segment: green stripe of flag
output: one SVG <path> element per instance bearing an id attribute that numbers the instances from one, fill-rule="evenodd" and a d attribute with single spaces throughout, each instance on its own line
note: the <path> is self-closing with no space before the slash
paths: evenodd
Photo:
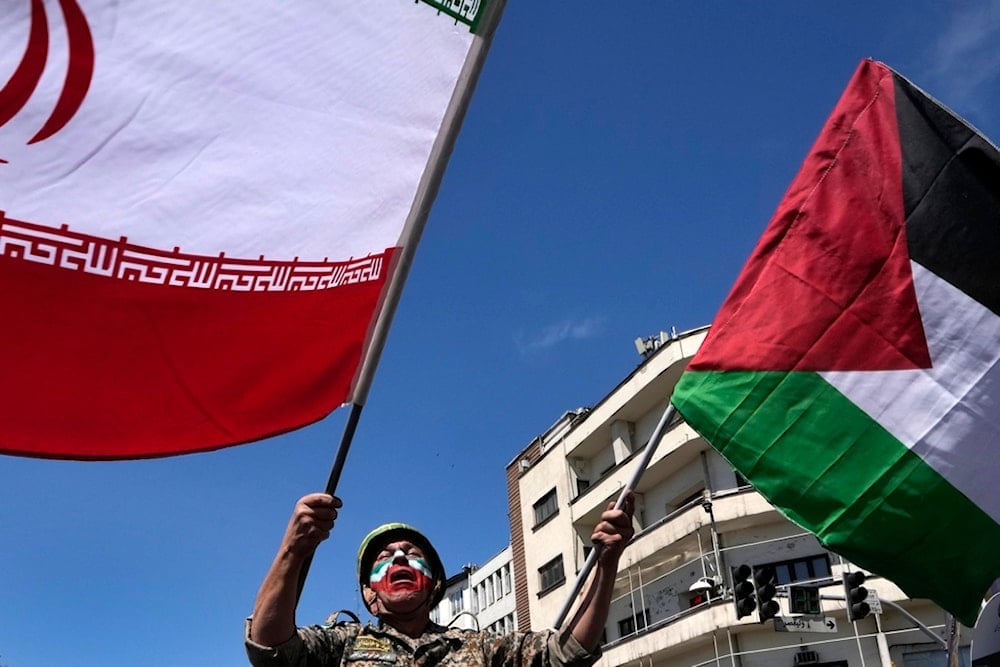
<path id="1" fill-rule="evenodd" d="M 743 372 L 687 371 L 678 383 L 671 400 L 690 425 L 724 455 L 768 500 L 793 521 L 815 534 L 826 547 L 874 573 L 892 571 L 892 580 L 912 597 L 928 597 L 954 612 L 968 627 L 974 625 L 979 609 L 971 606 L 992 583 L 1000 528 L 990 517 L 820 376 L 810 372 Z M 965 567 L 955 572 L 954 560 L 960 553 Z"/>

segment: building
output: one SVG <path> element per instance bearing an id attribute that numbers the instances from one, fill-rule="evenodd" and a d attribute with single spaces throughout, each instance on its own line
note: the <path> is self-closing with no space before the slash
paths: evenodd
<path id="1" fill-rule="evenodd" d="M 842 575 L 859 570 L 823 548 L 813 536 L 785 519 L 684 422 L 667 429 L 636 489 L 636 536 L 622 559 L 604 640 L 603 665 L 646 667 L 721 665 L 756 667 L 767 665 L 920 667 L 945 664 L 941 640 L 946 634 L 946 614 L 928 601 L 909 599 L 889 581 L 869 575 L 870 605 L 881 609 L 852 624 L 847 618 Z M 615 500 L 634 473 L 634 465 L 667 406 L 673 387 L 708 331 L 704 329 L 636 341 L 644 361 L 593 408 L 569 411 L 524 448 L 507 466 L 516 613 L 522 628 L 551 628 L 567 601 L 590 548 L 589 534 L 609 502 Z M 758 610 L 738 618 L 733 594 L 734 570 L 745 564 L 754 577 L 767 572 L 773 579 L 777 619 L 759 623 Z"/>
<path id="2" fill-rule="evenodd" d="M 514 593 L 511 548 L 507 546 L 475 571 L 470 580 L 472 588 L 472 603 L 481 628 L 500 634 L 512 632 L 517 629 L 515 597 Z"/>
<path id="3" fill-rule="evenodd" d="M 448 578 L 444 596 L 439 604 L 431 610 L 430 618 L 432 622 L 442 625 L 473 629 L 477 628 L 477 622 L 472 616 L 470 577 L 477 567 L 471 563 L 462 568 L 462 571 Z"/>
<path id="4" fill-rule="evenodd" d="M 441 603 L 432 611 L 431 620 L 437 623 L 468 629 L 480 629 L 502 634 L 518 630 L 513 582 L 511 550 L 508 546 L 480 566 L 470 564 L 463 567 L 462 572 L 449 578 L 446 585 L 446 593 Z"/>

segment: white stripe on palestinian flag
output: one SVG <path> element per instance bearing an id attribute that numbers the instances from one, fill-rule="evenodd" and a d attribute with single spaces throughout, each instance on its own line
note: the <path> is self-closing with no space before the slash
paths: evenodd
<path id="1" fill-rule="evenodd" d="M 1000 317 L 917 263 L 911 262 L 919 306 L 933 362 L 932 369 L 882 372 L 826 372 L 821 375 L 993 519 L 1000 524 L 1000 494 L 996 491 L 1000 467 L 1000 406 L 996 405 L 1000 376 Z"/>

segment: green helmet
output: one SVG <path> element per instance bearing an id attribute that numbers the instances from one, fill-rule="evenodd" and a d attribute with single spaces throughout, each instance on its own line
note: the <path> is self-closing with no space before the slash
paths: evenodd
<path id="1" fill-rule="evenodd" d="M 431 607 L 436 606 L 444 598 L 446 578 L 444 566 L 437 552 L 429 540 L 417 529 L 407 524 L 395 522 L 381 525 L 370 532 L 364 537 L 360 545 L 357 556 L 357 574 L 359 583 L 363 587 L 368 586 L 371 570 L 376 553 L 376 546 L 399 539 L 407 539 L 420 547 L 423 551 L 436 583 L 431 600 Z"/>

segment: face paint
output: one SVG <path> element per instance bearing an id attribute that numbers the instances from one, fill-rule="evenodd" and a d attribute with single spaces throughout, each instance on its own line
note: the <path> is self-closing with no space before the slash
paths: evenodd
<path id="1" fill-rule="evenodd" d="M 433 576 L 427 563 L 424 559 L 405 555 L 401 550 L 397 549 L 391 556 L 376 563 L 373 567 L 370 577 L 370 587 L 375 591 L 390 592 L 410 590 L 417 591 L 430 590 L 433 586 Z M 406 564 L 400 563 L 399 559 L 405 560 Z"/>

